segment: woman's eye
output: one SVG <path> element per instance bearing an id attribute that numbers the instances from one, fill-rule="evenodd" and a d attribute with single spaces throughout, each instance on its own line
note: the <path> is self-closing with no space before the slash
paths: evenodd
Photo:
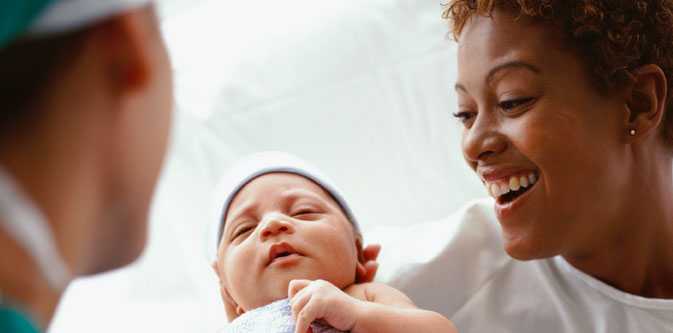
<path id="1" fill-rule="evenodd" d="M 501 102 L 497 105 L 503 110 L 508 111 L 518 107 L 521 106 L 530 104 L 534 99 L 535 98 L 529 97 L 525 97 L 527 98 L 523 98 L 508 100 Z"/>

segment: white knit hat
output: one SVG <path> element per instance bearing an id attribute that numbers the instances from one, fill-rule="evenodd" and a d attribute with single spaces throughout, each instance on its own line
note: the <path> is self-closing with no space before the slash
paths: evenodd
<path id="1" fill-rule="evenodd" d="M 299 175 L 312 181 L 320 186 L 334 198 L 358 234 L 360 229 L 352 211 L 332 181 L 315 167 L 296 157 L 287 153 L 274 151 L 255 153 L 238 161 L 229 169 L 216 189 L 214 198 L 213 221 L 211 231 L 211 237 L 209 253 L 212 258 L 216 254 L 224 227 L 227 212 L 232 201 L 238 192 L 246 185 L 259 176 L 272 173 L 290 173 Z"/>

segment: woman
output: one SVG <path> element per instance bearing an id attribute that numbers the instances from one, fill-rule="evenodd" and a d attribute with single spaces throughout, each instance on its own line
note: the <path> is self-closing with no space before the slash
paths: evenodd
<path id="1" fill-rule="evenodd" d="M 0 101 L 2 105 L 0 125 L 0 332 L 38 332 L 47 328 L 64 289 L 72 279 L 121 267 L 135 260 L 145 246 L 148 209 L 166 149 L 172 109 L 172 78 L 167 53 L 150 0 L 115 0 L 101 1 L 79 0 L 12 0 L 0 4 Z"/>
<path id="2" fill-rule="evenodd" d="M 435 310 L 451 318 L 461 332 L 673 332 L 673 98 L 673 1 L 541 0 L 536 1 L 452 0 L 445 11 L 458 44 L 457 117 L 464 125 L 462 145 L 464 157 L 495 200 L 474 204 L 456 216 L 462 221 L 457 232 L 437 257 L 396 279 L 397 285 L 421 306 Z"/>

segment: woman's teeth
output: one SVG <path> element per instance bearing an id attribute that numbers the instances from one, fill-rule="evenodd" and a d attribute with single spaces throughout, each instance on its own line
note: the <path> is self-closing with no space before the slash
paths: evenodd
<path id="1" fill-rule="evenodd" d="M 526 175 L 513 176 L 506 180 L 501 180 L 490 182 L 485 182 L 488 191 L 490 195 L 496 199 L 503 195 L 513 191 L 517 191 L 523 188 L 527 188 L 532 186 L 538 181 L 537 177 L 535 173 L 530 173 Z"/>

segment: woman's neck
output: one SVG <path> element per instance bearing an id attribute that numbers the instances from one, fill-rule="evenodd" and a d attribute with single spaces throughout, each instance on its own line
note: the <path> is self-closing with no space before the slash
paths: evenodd
<path id="1" fill-rule="evenodd" d="M 596 241 L 579 251 L 563 255 L 565 259 L 575 267 L 588 274 L 595 277 L 616 288 L 628 293 L 650 298 L 673 299 L 673 236 L 673 172 L 670 158 L 651 164 L 649 168 L 636 169 L 628 190 L 629 195 L 621 205 L 621 209 L 616 218 L 606 222 L 603 231 L 592 236 Z"/>

